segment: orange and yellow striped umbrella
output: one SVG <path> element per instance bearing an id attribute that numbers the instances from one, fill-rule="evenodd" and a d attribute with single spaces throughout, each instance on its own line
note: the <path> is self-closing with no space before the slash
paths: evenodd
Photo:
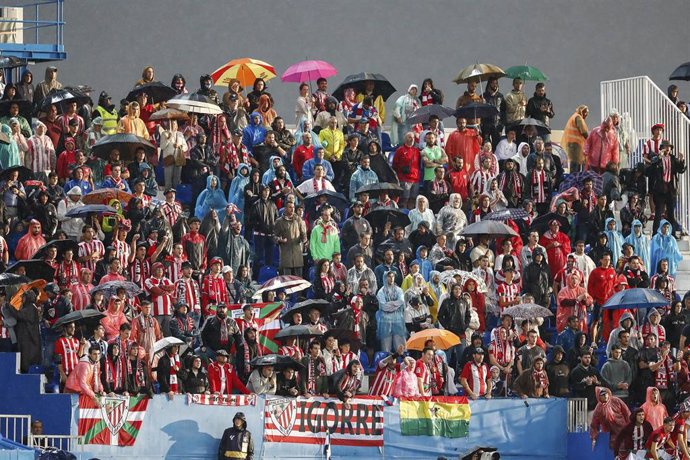
<path id="1" fill-rule="evenodd" d="M 242 86 L 250 88 L 253 84 L 256 78 L 261 78 L 267 81 L 276 77 L 276 72 L 273 66 L 263 61 L 250 58 L 234 59 L 228 62 L 215 71 L 211 76 L 216 86 L 220 86 L 227 87 L 232 79 L 237 79 Z"/>

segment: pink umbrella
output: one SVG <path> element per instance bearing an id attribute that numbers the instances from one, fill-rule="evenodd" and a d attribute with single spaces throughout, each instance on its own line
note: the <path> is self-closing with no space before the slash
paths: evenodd
<path id="1" fill-rule="evenodd" d="M 327 62 L 318 60 L 305 60 L 292 65 L 285 71 L 281 77 L 282 82 L 289 82 L 298 83 L 317 80 L 319 78 L 327 78 L 337 75 L 337 69 Z"/>

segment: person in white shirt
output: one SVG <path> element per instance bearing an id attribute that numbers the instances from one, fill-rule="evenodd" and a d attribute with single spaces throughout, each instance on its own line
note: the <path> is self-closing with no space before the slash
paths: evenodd
<path id="1" fill-rule="evenodd" d="M 495 154 L 499 161 L 499 163 L 502 167 L 503 162 L 508 159 L 514 157 L 517 153 L 517 145 L 515 142 L 516 134 L 513 128 L 507 131 L 506 138 L 502 139 L 497 145 L 495 150 Z"/>
<path id="2" fill-rule="evenodd" d="M 332 184 L 325 176 L 325 169 L 321 164 L 315 166 L 314 172 L 314 176 L 312 179 L 308 179 L 302 182 L 296 189 L 300 194 L 300 199 L 310 195 L 314 194 L 323 190 L 336 191 Z"/>
<path id="3" fill-rule="evenodd" d="M 527 177 L 528 171 L 527 164 L 527 160 L 529 156 L 531 148 L 527 142 L 523 142 L 519 144 L 517 150 L 517 154 L 513 158 L 519 167 L 519 171 L 523 176 Z"/>

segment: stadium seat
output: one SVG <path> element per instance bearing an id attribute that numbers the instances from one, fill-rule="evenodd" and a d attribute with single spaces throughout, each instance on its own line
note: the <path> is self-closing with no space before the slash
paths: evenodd
<path id="1" fill-rule="evenodd" d="M 176 199 L 181 203 L 185 205 L 191 206 L 193 199 L 192 192 L 192 188 L 190 184 L 178 184 L 176 187 Z"/>
<path id="2" fill-rule="evenodd" d="M 278 276 L 278 271 L 276 267 L 270 266 L 262 266 L 259 272 L 258 282 L 261 284 L 277 276 Z"/>
<path id="3" fill-rule="evenodd" d="M 28 370 L 28 374 L 32 374 L 39 375 L 44 374 L 45 370 L 45 368 L 41 365 L 31 365 Z"/>
<path id="4" fill-rule="evenodd" d="M 383 351 L 379 351 L 375 353 L 374 358 L 373 366 L 372 366 L 374 370 L 378 367 L 379 362 L 384 359 L 390 354 L 388 353 Z"/>

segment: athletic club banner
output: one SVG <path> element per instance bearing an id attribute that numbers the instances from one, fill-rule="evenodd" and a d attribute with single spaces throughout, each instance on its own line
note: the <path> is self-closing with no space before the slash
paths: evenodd
<path id="1" fill-rule="evenodd" d="M 255 406 L 257 395 L 253 394 L 247 395 L 220 395 L 214 394 L 210 395 L 200 394 L 187 394 L 187 400 L 188 404 L 208 405 L 217 406 Z"/>
<path id="2" fill-rule="evenodd" d="M 99 398 L 99 406 L 91 398 L 83 395 L 79 399 L 79 413 L 78 432 L 83 444 L 96 444 L 118 446 L 130 446 L 134 445 L 137 435 L 142 425 L 149 400 L 145 396 L 131 397 L 117 395 L 111 396 L 106 396 Z"/>
<path id="3" fill-rule="evenodd" d="M 266 400 L 265 407 L 264 441 L 268 442 L 287 443 L 316 444 L 321 445 L 326 444 L 327 434 L 330 433 L 330 444 L 334 445 L 383 447 L 384 405 L 381 398 L 358 397 L 351 400 L 349 406 L 336 399 L 312 398 L 272 398 Z"/>

